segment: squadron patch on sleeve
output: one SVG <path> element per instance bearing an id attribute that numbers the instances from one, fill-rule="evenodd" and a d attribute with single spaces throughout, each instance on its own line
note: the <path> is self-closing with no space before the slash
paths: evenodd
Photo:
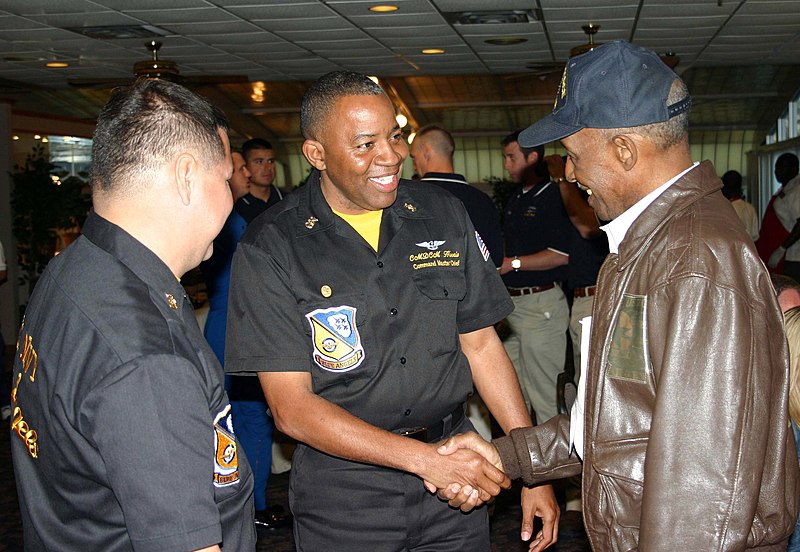
<path id="1" fill-rule="evenodd" d="M 231 407 L 229 403 L 217 416 L 214 422 L 215 459 L 214 472 L 214 486 L 219 487 L 225 487 L 239 483 L 239 472 L 237 446 L 231 414 Z"/>
<path id="2" fill-rule="evenodd" d="M 323 309 L 317 309 L 305 315 L 309 322 L 312 330 L 313 351 L 312 356 L 316 365 L 325 370 L 333 372 L 344 372 L 352 370 L 359 366 L 364 360 L 364 351 L 356 321 L 357 308 L 348 306 L 341 306 Z"/>
<path id="3" fill-rule="evenodd" d="M 475 232 L 476 240 L 480 251 L 483 257 L 484 261 L 489 260 L 490 252 L 488 248 L 485 244 L 477 230 Z"/>
<path id="4" fill-rule="evenodd" d="M 647 296 L 624 294 L 621 307 L 614 328 L 608 354 L 608 376 L 612 378 L 623 379 L 642 383 L 646 383 L 651 370 L 648 352 L 647 333 Z"/>

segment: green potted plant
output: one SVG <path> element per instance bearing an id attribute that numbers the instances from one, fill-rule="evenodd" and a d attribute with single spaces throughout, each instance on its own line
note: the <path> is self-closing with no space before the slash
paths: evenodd
<path id="1" fill-rule="evenodd" d="M 13 218 L 13 232 L 16 239 L 20 272 L 20 284 L 27 284 L 30 293 L 49 260 L 56 254 L 59 237 L 65 243 L 65 237 L 83 221 L 90 207 L 90 199 L 86 191 L 86 182 L 77 176 L 64 177 L 54 172 L 55 166 L 51 164 L 44 146 L 37 144 L 31 153 L 27 155 L 23 165 L 16 165 L 11 173 L 12 182 L 11 203 Z"/>

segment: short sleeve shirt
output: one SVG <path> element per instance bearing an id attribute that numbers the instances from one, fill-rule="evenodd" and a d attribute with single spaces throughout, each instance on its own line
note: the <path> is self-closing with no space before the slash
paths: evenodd
<path id="1" fill-rule="evenodd" d="M 371 424 L 389 430 L 429 424 L 447 415 L 473 391 L 469 364 L 460 349 L 459 335 L 493 325 L 514 309 L 486 249 L 482 248 L 463 205 L 453 196 L 429 184 L 401 181 L 395 203 L 384 210 L 377 253 L 346 221 L 333 214 L 320 191 L 319 174 L 315 171 L 307 183 L 249 226 L 234 256 L 229 308 L 225 369 L 230 372 L 286 371 L 311 373 L 314 392 Z"/>
<path id="2" fill-rule="evenodd" d="M 177 279 L 160 259 L 125 231 L 93 213 L 85 222 L 84 235 L 51 262 L 38 282 L 25 315 L 14 366 L 15 422 L 11 431 L 11 444 L 27 549 L 128 551 L 133 550 L 193 550 L 222 542 L 226 550 L 254 550 L 252 474 L 236 440 L 220 365 L 200 332 L 189 301 Z"/>
<path id="3" fill-rule="evenodd" d="M 521 186 L 511 197 L 506 206 L 503 227 L 505 246 L 505 256 L 510 257 L 527 255 L 550 249 L 569 254 L 570 240 L 574 230 L 562 202 L 559 187 L 550 181 L 537 186 L 524 193 Z M 502 277 L 505 284 L 510 287 L 538 286 L 566 281 L 567 275 L 567 266 L 561 266 L 549 270 L 508 272 Z"/>

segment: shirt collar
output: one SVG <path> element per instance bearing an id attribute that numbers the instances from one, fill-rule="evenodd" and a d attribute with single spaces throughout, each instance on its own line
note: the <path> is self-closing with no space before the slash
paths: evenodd
<path id="1" fill-rule="evenodd" d="M 129 269 L 137 277 L 158 293 L 167 301 L 172 309 L 176 309 L 175 304 L 179 305 L 185 293 L 178 279 L 164 262 L 151 250 L 120 227 L 92 211 L 87 218 L 82 230 L 83 235 L 96 246 L 110 254 Z"/>
<path id="2" fill-rule="evenodd" d="M 468 184 L 464 176 L 460 174 L 454 173 L 427 172 L 420 180 L 423 181 L 442 181 L 465 184 Z"/>
<path id="3" fill-rule="evenodd" d="M 320 187 L 320 173 L 315 168 L 312 172 L 305 185 L 297 190 L 299 204 L 297 226 L 298 235 L 304 235 L 326 230 L 331 227 L 335 226 L 336 217 L 325 199 Z M 391 212 L 401 218 L 433 218 L 432 214 L 417 202 L 410 192 L 410 188 L 420 184 L 401 179 L 399 185 L 395 202 L 390 206 L 384 209 L 384 217 Z"/>
<path id="4" fill-rule="evenodd" d="M 619 247 L 631 226 L 640 215 L 666 190 L 679 179 L 700 163 L 694 161 L 693 165 L 680 173 L 648 194 L 616 218 L 600 228 L 606 233 L 609 245 L 609 252 L 616 254 L 619 252 Z"/>

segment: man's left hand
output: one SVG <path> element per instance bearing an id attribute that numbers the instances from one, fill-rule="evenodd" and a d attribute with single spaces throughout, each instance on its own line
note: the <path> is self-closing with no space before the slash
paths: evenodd
<path id="1" fill-rule="evenodd" d="M 532 552 L 539 552 L 547 548 L 556 542 L 558 537 L 558 526 L 560 514 L 560 510 L 551 485 L 541 485 L 534 487 L 523 487 L 521 499 L 522 513 L 521 540 L 526 541 L 532 537 L 534 517 L 541 517 L 543 527 L 531 542 L 529 548 Z"/>

